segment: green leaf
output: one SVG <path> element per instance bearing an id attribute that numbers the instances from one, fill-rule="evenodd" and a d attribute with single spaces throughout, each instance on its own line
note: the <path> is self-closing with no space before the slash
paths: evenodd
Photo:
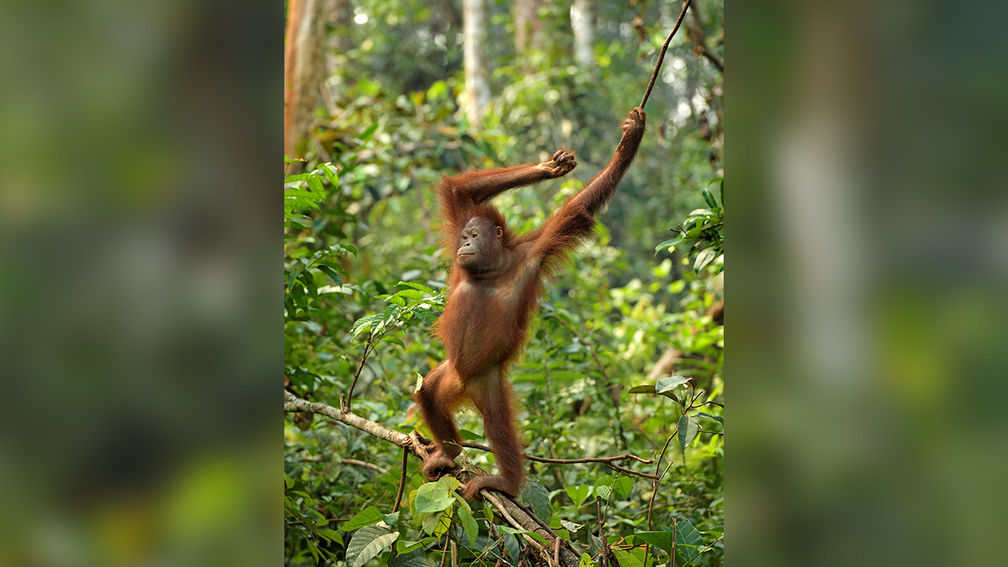
<path id="1" fill-rule="evenodd" d="M 579 567 L 594 567 L 595 564 L 591 556 L 587 553 L 582 553 L 579 562 Z"/>
<path id="2" fill-rule="evenodd" d="M 683 238 L 681 236 L 675 238 L 666 240 L 662 242 L 655 246 L 655 252 L 657 252 L 670 248 L 674 247 L 682 242 Z"/>
<path id="3" fill-rule="evenodd" d="M 682 376 L 676 375 L 674 376 L 666 376 L 658 380 L 655 385 L 655 393 L 666 395 L 670 393 L 677 387 L 689 383 L 690 379 Z"/>
<path id="4" fill-rule="evenodd" d="M 610 548 L 620 567 L 643 567 L 643 562 L 641 558 L 625 550 L 615 547 Z"/>
<path id="5" fill-rule="evenodd" d="M 604 484 L 595 486 L 595 491 L 598 497 L 605 501 L 609 500 L 612 492 L 611 486 L 607 484 Z"/>
<path id="6" fill-rule="evenodd" d="M 520 497 L 521 501 L 530 507 L 538 518 L 544 521 L 548 521 L 552 516 L 552 509 L 549 498 L 549 493 L 539 480 L 533 477 L 529 478 L 522 490 Z"/>
<path id="7" fill-rule="evenodd" d="M 337 285 L 342 285 L 343 281 L 339 273 L 329 265 L 325 264 L 319 264 L 318 269 L 324 273 L 332 279 Z"/>
<path id="8" fill-rule="evenodd" d="M 685 518 L 675 518 L 676 560 L 676 565 L 685 565 L 689 563 L 699 555 L 703 548 L 703 539 L 701 535 L 692 524 Z"/>
<path id="9" fill-rule="evenodd" d="M 479 526 L 469 510 L 464 507 L 460 506 L 458 510 L 458 515 L 463 528 L 469 541 L 469 546 L 474 546 L 478 535 L 479 535 Z"/>
<path id="10" fill-rule="evenodd" d="M 543 535 L 533 531 L 518 529 L 509 526 L 501 525 L 496 528 L 503 533 L 514 535 L 526 535 L 542 543 L 548 543 L 546 539 Z"/>
<path id="11" fill-rule="evenodd" d="M 714 415 L 704 412 L 698 412 L 697 416 L 702 416 L 716 421 L 721 424 L 724 425 L 724 421 L 722 417 Z"/>
<path id="12" fill-rule="evenodd" d="M 451 524 L 451 506 L 448 510 L 428 515 L 422 521 L 421 526 L 424 532 L 439 537 L 447 532 Z"/>
<path id="13" fill-rule="evenodd" d="M 359 139 L 363 141 L 370 139 L 377 129 L 379 125 L 377 123 L 373 123 L 368 127 L 359 135 Z"/>
<path id="14" fill-rule="evenodd" d="M 592 486 L 588 485 L 575 485 L 565 487 L 565 492 L 575 505 L 579 505 L 590 495 Z"/>
<path id="15" fill-rule="evenodd" d="M 361 567 L 391 545 L 399 537 L 399 532 L 390 532 L 388 528 L 377 526 L 367 526 L 359 529 L 353 536 L 347 547 L 346 555 L 348 566 L 353 567 Z"/>
<path id="16" fill-rule="evenodd" d="M 572 522 L 562 519 L 560 521 L 561 526 L 572 534 L 575 534 L 581 530 L 585 525 Z"/>
<path id="17" fill-rule="evenodd" d="M 698 422 L 695 416 L 683 414 L 678 421 L 678 438 L 680 446 L 684 450 L 695 438 L 698 432 Z"/>
<path id="18" fill-rule="evenodd" d="M 708 247 L 699 253 L 693 264 L 694 271 L 698 272 L 716 258 L 716 251 L 714 247 Z"/>
<path id="19" fill-rule="evenodd" d="M 627 476 L 618 476 L 613 483 L 613 487 L 619 498 L 624 499 L 628 497 L 633 487 L 632 481 Z"/>
<path id="20" fill-rule="evenodd" d="M 717 208 L 717 204 L 713 196 L 710 192 L 706 187 L 702 189 L 702 195 L 705 202 L 711 209 Z"/>
<path id="21" fill-rule="evenodd" d="M 417 549 L 400 555 L 395 555 L 390 557 L 388 563 L 388 567 L 436 567 L 439 565 L 428 556 L 426 549 Z"/>
<path id="22" fill-rule="evenodd" d="M 444 511 L 451 507 L 454 498 L 450 491 L 446 490 L 444 486 L 438 482 L 431 482 L 423 484 L 418 490 L 414 502 L 414 509 L 417 514 L 431 514 Z"/>
<path id="23" fill-rule="evenodd" d="M 341 524 L 340 529 L 343 531 L 351 531 L 361 527 L 371 525 L 383 520 L 383 514 L 376 506 L 369 506 L 358 513 L 348 520 Z"/>
<path id="24" fill-rule="evenodd" d="M 356 337 L 363 333 L 371 330 L 374 323 L 378 318 L 378 315 L 368 315 L 360 318 L 355 322 L 351 329 L 351 334 Z"/>
<path id="25" fill-rule="evenodd" d="M 645 393 L 652 394 L 656 393 L 656 386 L 652 384 L 645 384 L 636 386 L 635 386 L 628 390 L 628 393 L 634 394 L 641 393 Z"/>
<path id="26" fill-rule="evenodd" d="M 674 539 L 672 531 L 644 531 L 644 532 L 634 532 L 635 543 L 639 540 L 649 543 L 653 546 L 663 550 L 671 556 Z"/>

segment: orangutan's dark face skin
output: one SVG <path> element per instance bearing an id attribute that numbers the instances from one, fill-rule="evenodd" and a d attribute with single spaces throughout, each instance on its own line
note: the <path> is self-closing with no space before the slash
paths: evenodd
<path id="1" fill-rule="evenodd" d="M 502 227 L 494 225 L 490 220 L 480 217 L 474 217 L 468 221 L 461 234 L 460 246 L 456 253 L 456 258 L 459 264 L 469 271 L 479 273 L 493 270 L 502 256 L 502 243 L 503 231 Z"/>

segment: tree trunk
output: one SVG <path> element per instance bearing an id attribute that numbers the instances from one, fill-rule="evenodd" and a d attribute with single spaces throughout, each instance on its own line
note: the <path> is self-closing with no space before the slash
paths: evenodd
<path id="1" fill-rule="evenodd" d="M 574 43 L 575 59 L 580 67 L 585 70 L 591 69 L 594 65 L 594 50 L 593 46 L 595 33 L 595 7 L 592 0 L 574 0 L 570 9 L 570 17 Z"/>
<path id="2" fill-rule="evenodd" d="M 464 0 L 463 12 L 464 58 L 465 84 L 463 99 L 464 110 L 472 128 L 478 128 L 484 115 L 489 98 L 489 87 L 487 79 L 487 72 L 482 50 L 482 46 L 486 40 L 486 9 L 484 0 Z"/>
<path id="3" fill-rule="evenodd" d="M 519 55 L 525 54 L 528 49 L 538 47 L 540 44 L 539 38 L 541 27 L 538 14 L 541 4 L 541 0 L 517 0 L 515 7 L 515 42 L 516 50 Z"/>
<path id="4" fill-rule="evenodd" d="M 351 0 L 328 0 L 328 4 L 326 9 L 328 12 L 327 18 L 329 23 L 332 27 L 332 31 L 329 44 L 340 56 L 350 49 L 354 46 L 351 35 L 351 31 L 353 24 L 353 8 Z"/>
<path id="5" fill-rule="evenodd" d="M 324 67 L 322 44 L 323 35 L 322 20 L 322 0 L 289 0 L 285 40 L 284 129 L 284 154 L 290 156 L 303 155 L 305 143 L 312 123 L 313 112 L 320 99 L 320 84 Z"/>

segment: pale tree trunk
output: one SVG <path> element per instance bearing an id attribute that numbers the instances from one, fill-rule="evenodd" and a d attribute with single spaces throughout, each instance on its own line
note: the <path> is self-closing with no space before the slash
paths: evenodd
<path id="1" fill-rule="evenodd" d="M 323 35 L 322 0 L 289 0 L 285 42 L 284 127 L 284 154 L 290 156 L 303 155 L 305 142 L 312 124 L 313 111 L 320 99 L 320 85 L 325 65 L 322 46 Z"/>
<path id="2" fill-rule="evenodd" d="M 351 0 L 328 0 L 328 4 L 326 9 L 328 13 L 327 17 L 329 23 L 332 27 L 333 31 L 330 35 L 330 41 L 329 45 L 335 50 L 337 54 L 342 55 L 353 47 L 352 37 L 350 33 L 353 25 L 353 8 Z"/>
<path id="3" fill-rule="evenodd" d="M 484 0 L 464 0 L 463 7 L 464 65 L 465 77 L 465 87 L 463 95 L 463 103 L 465 112 L 472 128 L 478 128 L 486 109 L 489 99 L 489 89 L 486 67 L 482 49 L 487 37 L 486 26 L 486 9 Z"/>
<path id="4" fill-rule="evenodd" d="M 541 27 L 538 12 L 543 0 L 517 0 L 515 6 L 515 45 L 518 55 L 524 55 L 528 49 L 540 47 L 540 33 Z"/>
<path id="5" fill-rule="evenodd" d="M 589 69 L 593 67 L 594 61 L 595 13 L 595 8 L 593 0 L 573 0 L 570 10 L 570 18 L 574 42 L 575 60 L 582 69 Z"/>

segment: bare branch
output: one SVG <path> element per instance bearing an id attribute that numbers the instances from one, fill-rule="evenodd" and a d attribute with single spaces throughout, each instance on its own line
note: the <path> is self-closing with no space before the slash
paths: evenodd
<path id="1" fill-rule="evenodd" d="M 400 507 L 405 486 L 407 473 L 408 448 L 403 447 L 402 453 L 401 470 L 401 474 L 395 502 L 392 511 L 396 512 Z"/>
<path id="2" fill-rule="evenodd" d="M 649 464 L 655 461 L 652 459 L 645 459 L 635 455 L 627 453 L 619 455 L 606 457 L 590 457 L 566 459 L 543 457 L 523 453 L 526 459 L 538 462 L 554 464 L 600 463 L 609 463 L 622 460 L 635 460 L 642 463 Z M 476 443 L 466 442 L 461 444 L 463 447 L 476 449 L 490 452 L 494 452 L 492 448 L 488 446 Z"/>
<path id="3" fill-rule="evenodd" d="M 384 474 L 388 472 L 388 470 L 378 465 L 364 461 L 355 459 L 344 458 L 340 458 L 339 462 L 343 463 L 357 466 L 375 471 L 379 473 Z"/>
<path id="4" fill-rule="evenodd" d="M 324 415 L 342 423 L 349 425 L 371 435 L 385 440 L 416 453 L 412 443 L 407 435 L 361 417 L 357 415 L 326 404 L 304 400 L 285 390 L 284 410 L 288 412 L 309 412 Z"/>

